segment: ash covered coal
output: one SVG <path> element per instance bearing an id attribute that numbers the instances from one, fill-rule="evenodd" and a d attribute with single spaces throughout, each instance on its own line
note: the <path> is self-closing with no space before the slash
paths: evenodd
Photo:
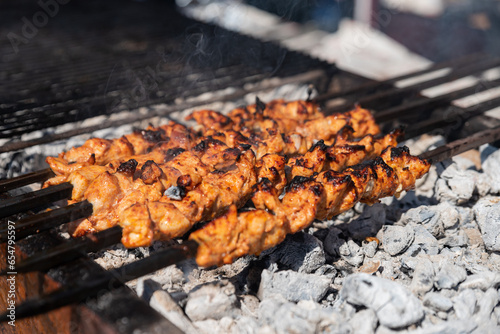
<path id="1" fill-rule="evenodd" d="M 192 260 L 164 269 L 173 280 L 169 283 L 164 273 L 143 278 L 131 285 L 156 309 L 187 333 L 289 333 L 496 333 L 500 331 L 500 247 L 500 194 L 495 187 L 497 174 L 490 166 L 500 166 L 500 150 L 486 144 L 477 154 L 479 162 L 460 157 L 436 165 L 416 190 L 396 199 L 388 199 L 372 206 L 360 205 L 330 221 L 317 221 L 307 230 L 288 237 L 282 244 L 261 254 L 240 259 L 231 265 L 206 269 L 198 268 Z M 440 138 L 428 139 L 427 146 Z M 463 182 L 464 178 L 472 178 L 473 182 Z"/>

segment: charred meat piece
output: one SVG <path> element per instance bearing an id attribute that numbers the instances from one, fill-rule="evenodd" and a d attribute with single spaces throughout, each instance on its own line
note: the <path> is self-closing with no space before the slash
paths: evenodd
<path id="1" fill-rule="evenodd" d="M 347 167 L 358 164 L 364 161 L 372 159 L 380 155 L 385 148 L 397 146 L 397 140 L 401 135 L 401 130 L 396 130 L 381 138 L 376 138 L 372 135 L 368 135 L 358 140 L 351 140 L 345 137 L 345 134 L 340 134 L 331 146 L 327 146 L 322 139 L 315 143 L 304 155 L 293 157 L 288 161 L 287 166 L 291 169 L 288 177 L 290 181 L 296 176 L 306 176 L 308 177 L 325 170 L 341 171 Z"/>
<path id="2" fill-rule="evenodd" d="M 203 220 L 210 220 L 224 213 L 232 204 L 241 207 L 248 200 L 257 181 L 257 173 L 255 169 L 255 158 L 252 151 L 245 152 L 217 143 L 213 146 L 209 142 L 203 150 L 182 151 L 166 162 L 163 156 L 159 159 L 160 163 L 137 156 L 119 165 L 114 172 L 103 166 L 90 166 L 76 171 L 69 175 L 71 180 L 91 168 L 101 167 L 105 170 L 97 176 L 93 174 L 86 178 L 82 177 L 86 182 L 74 183 L 74 193 L 78 195 L 78 199 L 85 199 L 93 205 L 93 212 L 90 217 L 72 225 L 72 235 L 77 236 L 99 231 L 118 225 L 123 227 L 122 243 L 128 247 L 148 246 L 155 240 L 182 236 L 196 223 Z M 203 160 L 213 165 L 204 165 Z M 164 152 L 164 156 L 169 155 L 169 151 Z"/>
<path id="3" fill-rule="evenodd" d="M 281 200 L 269 180 L 261 180 L 251 198 L 257 210 L 237 214 L 235 206 L 226 214 L 214 220 L 201 229 L 192 233 L 190 238 L 199 243 L 197 263 L 202 266 L 220 265 L 231 262 L 237 257 L 249 254 L 257 254 L 280 243 L 288 233 L 295 233 L 309 226 L 315 218 L 322 219 L 329 218 L 351 208 L 359 201 L 371 204 L 383 197 L 395 195 L 413 188 L 416 180 L 424 175 L 430 168 L 429 162 L 409 154 L 407 148 L 387 148 L 379 158 L 367 163 L 350 167 L 343 172 L 325 171 L 313 177 L 296 176 L 287 187 L 285 194 Z"/>
<path id="4" fill-rule="evenodd" d="M 72 172 L 82 167 L 90 165 L 106 165 L 112 162 L 119 163 L 129 160 L 131 156 L 138 155 L 142 155 L 151 151 L 156 147 L 160 147 L 164 150 L 171 148 L 179 148 L 190 149 L 195 140 L 194 134 L 185 126 L 171 121 L 169 124 L 161 126 L 157 128 L 149 127 L 144 130 L 136 130 L 131 134 L 120 137 L 122 138 L 108 140 L 100 138 L 93 138 L 86 141 L 82 146 L 73 148 L 60 154 L 59 157 L 48 157 L 46 160 L 50 167 L 58 176 L 63 175 L 67 176 Z"/>

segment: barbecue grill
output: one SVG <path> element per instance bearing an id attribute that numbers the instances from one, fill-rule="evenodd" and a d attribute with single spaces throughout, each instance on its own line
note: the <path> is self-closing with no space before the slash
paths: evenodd
<path id="1" fill-rule="evenodd" d="M 500 106 L 500 98 L 495 97 L 461 108 L 454 101 L 492 90 L 500 84 L 500 78 L 491 78 L 484 73 L 500 66 L 500 59 L 480 54 L 434 65 L 424 70 L 381 82 L 372 81 L 344 71 L 319 60 L 213 26 L 188 19 L 175 12 L 174 7 L 167 3 L 155 3 L 157 11 L 140 20 L 151 22 L 146 31 L 139 31 L 130 23 L 137 19 L 133 14 L 141 4 L 135 3 L 124 6 L 115 6 L 106 2 L 96 20 L 105 27 L 94 28 L 78 14 L 96 5 L 86 1 L 59 8 L 69 14 L 52 19 L 54 27 L 66 27 L 65 21 L 74 22 L 74 31 L 86 31 L 91 35 L 73 39 L 59 30 L 55 41 L 42 35 L 19 47 L 17 53 L 3 55 L 4 62 L 0 64 L 0 74 L 10 84 L 1 86 L 0 137 L 7 139 L 0 148 L 0 153 L 8 154 L 93 131 L 149 119 L 155 116 L 169 117 L 171 113 L 218 100 L 231 101 L 248 94 L 290 83 L 312 84 L 319 92 L 315 99 L 322 104 L 326 113 L 347 111 L 357 104 L 374 111 L 375 118 L 387 129 L 406 125 L 406 139 L 425 134 L 443 134 L 449 143 L 423 155 L 438 162 L 486 143 L 493 143 L 500 139 L 500 120 L 483 115 L 487 111 Z M 53 174 L 50 170 L 41 170 L 15 177 L 9 177 L 25 170 L 12 168 L 0 183 L 1 242 L 7 241 L 9 221 L 15 221 L 17 255 L 26 259 L 16 264 L 16 290 L 19 301 L 32 300 L 16 309 L 16 319 L 27 318 L 16 322 L 17 329 L 43 328 L 46 332 L 93 332 L 130 333 L 138 331 L 155 333 L 181 332 L 123 284 L 128 281 L 193 256 L 196 246 L 186 241 L 115 270 L 105 271 L 86 255 L 118 243 L 122 234 L 119 227 L 74 240 L 60 239 L 59 225 L 90 215 L 92 209 L 89 203 L 83 202 L 46 211 L 46 207 L 68 197 L 72 186 L 65 184 L 18 195 L 20 188 L 45 180 Z M 472 76 L 474 82 L 431 97 L 423 96 L 422 91 Z M 89 126 L 81 122 L 103 115 L 108 116 L 141 107 L 147 108 L 148 113 L 129 113 Z M 116 34 L 100 35 L 100 29 L 108 29 L 110 12 L 120 10 L 116 23 Z M 212 99 L 189 99 L 214 90 L 223 92 Z M 5 302 L 8 283 L 5 276 L 1 278 L 1 298 Z M 62 64 L 53 60 L 61 45 L 65 45 Z M 80 127 L 60 130 L 57 126 L 77 123 Z M 43 67 L 29 68 L 34 56 Z M 3 260 L 0 268 L 4 274 L 11 272 Z M 440 71 L 446 74 L 430 79 L 426 76 Z M 231 52 L 236 44 L 240 50 L 259 50 L 250 52 Z M 7 258 L 7 247 L 1 246 L 2 260 Z M 169 16 L 168 23 L 159 17 L 167 11 Z M 162 108 L 151 107 L 160 103 L 167 104 Z M 13 329 L 3 323 L 5 331 Z"/>

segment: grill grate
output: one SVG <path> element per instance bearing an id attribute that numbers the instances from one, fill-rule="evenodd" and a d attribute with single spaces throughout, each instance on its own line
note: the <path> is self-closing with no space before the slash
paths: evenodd
<path id="1" fill-rule="evenodd" d="M 0 76 L 6 84 L 0 84 L 0 138 L 11 138 L 71 122 L 81 121 L 93 117 L 160 103 L 172 104 L 176 99 L 196 96 L 230 87 L 241 88 L 250 83 L 255 83 L 271 77 L 288 77 L 316 69 L 331 73 L 337 70 L 332 66 L 294 51 L 289 51 L 272 43 L 264 42 L 181 16 L 168 2 L 147 3 L 131 2 L 125 5 L 111 2 L 101 6 L 106 13 L 88 17 L 80 13 L 94 9 L 98 1 L 71 2 L 60 9 L 61 13 L 53 18 L 48 27 L 29 43 L 19 47 L 18 53 L 12 54 L 13 48 L 4 42 L 4 62 L 0 64 Z M 118 16 L 117 22 L 109 22 L 110 15 L 114 17 Z M 136 12 L 147 13 L 139 17 Z"/>

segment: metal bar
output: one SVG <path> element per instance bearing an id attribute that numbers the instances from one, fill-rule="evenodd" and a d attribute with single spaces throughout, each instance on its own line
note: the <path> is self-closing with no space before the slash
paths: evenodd
<path id="1" fill-rule="evenodd" d="M 47 188 L 13 197 L 0 202 L 0 218 L 7 217 L 17 213 L 24 212 L 31 209 L 49 204 L 55 201 L 67 198 L 71 195 L 73 187 L 70 183 L 63 183 L 58 185 L 52 186 Z"/>
<path id="2" fill-rule="evenodd" d="M 186 241 L 181 245 L 154 253 L 147 257 L 126 265 L 121 268 L 95 274 L 72 285 L 69 285 L 53 293 L 37 298 L 25 301 L 24 303 L 16 307 L 16 320 L 37 315 L 62 307 L 69 304 L 79 302 L 89 297 L 96 295 L 99 291 L 115 289 L 123 283 L 140 277 L 181 261 L 194 257 L 197 250 L 197 244 L 192 241 Z M 5 322 L 9 320 L 8 315 L 8 311 L 0 315 L 0 322 Z"/>
<path id="3" fill-rule="evenodd" d="M 412 138 L 429 132 L 436 129 L 445 128 L 452 126 L 459 126 L 469 119 L 482 114 L 487 111 L 499 106 L 500 106 L 500 97 L 499 97 L 462 109 L 454 106 L 448 108 L 448 112 L 440 118 L 431 118 L 412 125 L 405 130 L 405 138 Z"/>
<path id="4" fill-rule="evenodd" d="M 92 205 L 87 201 L 84 201 L 77 203 L 61 208 L 40 213 L 20 220 L 15 224 L 16 240 L 20 240 L 30 235 L 36 234 L 58 226 L 78 219 L 87 217 L 92 214 Z M 0 228 L 0 242 L 6 242 L 9 229 L 8 228 Z"/>
<path id="5" fill-rule="evenodd" d="M 342 97 L 353 94 L 376 89 L 385 84 L 392 84 L 395 82 L 425 74 L 449 67 L 459 67 L 469 63 L 472 63 L 490 58 L 490 56 L 483 54 L 473 54 L 458 59 L 434 64 L 425 69 L 381 81 L 373 81 L 338 92 L 327 93 L 319 95 L 316 99 L 319 102 L 331 99 Z"/>
<path id="6" fill-rule="evenodd" d="M 51 177 L 55 175 L 50 169 L 46 169 L 38 171 L 22 175 L 12 178 L 8 179 L 0 180 L 0 193 L 15 189 L 27 185 L 38 182 L 44 181 Z"/>
<path id="7" fill-rule="evenodd" d="M 111 246 L 120 242 L 122 234 L 122 227 L 116 226 L 97 233 L 71 240 L 67 242 L 43 252 L 27 258 L 16 264 L 15 269 L 17 273 L 37 271 L 45 271 L 62 264 L 67 263 L 85 255 L 89 252 L 96 252 Z M 0 275 L 5 275 L 8 270 L 4 270 Z"/>
<path id="8" fill-rule="evenodd" d="M 394 95 L 399 95 L 413 91 L 419 91 L 445 83 L 447 83 L 470 75 L 477 74 L 488 69 L 500 66 L 500 58 L 494 58 L 478 63 L 473 63 L 472 65 L 460 68 L 444 76 L 412 85 L 402 88 L 397 88 L 376 94 L 363 98 L 358 101 L 362 106 L 384 98 L 388 98 Z"/>
<path id="9" fill-rule="evenodd" d="M 484 144 L 496 141 L 500 139 L 500 127 L 496 127 L 496 128 L 485 130 L 465 138 L 454 141 L 436 148 L 430 151 L 424 153 L 419 157 L 425 159 L 430 160 L 433 162 L 439 162 L 450 158 L 456 155 L 467 151 L 471 149 L 476 148 Z"/>
<path id="10" fill-rule="evenodd" d="M 494 58 L 457 69 L 444 76 L 422 82 L 402 88 L 395 88 L 379 92 L 359 99 L 358 101 L 350 100 L 338 106 L 326 109 L 326 113 L 344 112 L 352 108 L 355 102 L 365 108 L 379 108 L 381 103 L 388 103 L 392 105 L 398 104 L 401 98 L 417 94 L 422 90 L 449 82 L 471 75 L 477 74 L 481 72 L 495 67 L 500 66 L 500 58 Z"/>
<path id="11" fill-rule="evenodd" d="M 379 112 L 375 112 L 374 116 L 377 122 L 385 122 L 396 118 L 400 119 L 414 116 L 410 113 L 424 108 L 428 110 L 434 108 L 445 105 L 457 99 L 491 89 L 492 88 L 500 86 L 500 80 L 493 80 L 491 81 L 485 81 L 480 84 L 475 84 L 471 86 L 442 95 L 427 99 L 427 98 L 406 103 L 402 105 L 387 109 Z"/>

